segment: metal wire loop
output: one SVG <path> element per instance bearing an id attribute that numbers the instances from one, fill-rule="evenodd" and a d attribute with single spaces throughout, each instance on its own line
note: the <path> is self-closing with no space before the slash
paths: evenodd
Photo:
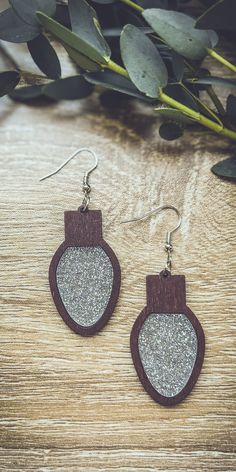
<path id="1" fill-rule="evenodd" d="M 173 253 L 172 237 L 173 233 L 177 231 L 180 227 L 182 222 L 182 217 L 178 209 L 175 207 L 171 205 L 165 205 L 160 207 L 159 207 L 150 211 L 144 215 L 139 217 L 135 217 L 129 220 L 122 221 L 122 223 L 129 223 L 138 221 L 143 220 L 154 214 L 159 213 L 162 211 L 167 210 L 172 210 L 176 213 L 178 217 L 178 221 L 176 226 L 170 231 L 168 231 L 166 235 L 165 250 L 167 253 L 167 258 L 165 267 L 164 272 L 170 273 L 171 272 L 172 264 L 172 251 Z"/>
<path id="2" fill-rule="evenodd" d="M 89 170 L 84 173 L 82 189 L 84 195 L 80 209 L 82 211 L 86 211 L 88 208 L 90 201 L 90 197 L 91 187 L 89 183 L 89 178 L 91 173 L 97 168 L 98 162 L 98 158 L 95 152 L 92 150 L 88 148 L 81 148 L 76 151 L 68 158 L 54 171 L 41 178 L 40 181 L 46 180 L 48 178 L 58 173 L 75 157 L 79 154 L 83 152 L 87 152 L 91 154 L 94 158 L 94 163 Z"/>

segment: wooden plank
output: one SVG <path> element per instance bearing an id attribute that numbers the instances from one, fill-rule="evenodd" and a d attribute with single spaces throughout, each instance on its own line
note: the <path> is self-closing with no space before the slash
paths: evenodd
<path id="1" fill-rule="evenodd" d="M 182 139 L 171 144 L 159 139 L 156 119 L 139 106 L 110 112 L 103 110 L 95 96 L 84 102 L 63 103 L 46 107 L 28 107 L 3 99 L 0 131 L 1 185 L 1 335 L 1 441 L 0 468 L 4 471 L 87 471 L 91 472 L 119 470 L 123 472 L 166 471 L 235 471 L 235 276 L 236 261 L 235 244 L 235 185 L 218 179 L 210 172 L 210 166 L 228 154 L 229 143 L 209 134 L 200 134 L 198 130 L 188 131 Z M 136 224 L 122 225 L 121 220 L 144 213 L 161 204 L 174 204 L 183 212 L 183 225 L 174 238 L 173 273 L 186 275 L 188 304 L 200 321 L 206 334 L 206 355 L 202 373 L 191 395 L 181 404 L 171 409 L 159 406 L 145 393 L 137 378 L 130 356 L 129 336 L 133 323 L 145 304 L 145 276 L 163 270 L 165 262 L 164 237 L 176 217 L 165 213 Z M 48 267 L 53 254 L 63 239 L 63 214 L 65 210 L 75 210 L 81 202 L 81 185 L 83 173 L 87 166 L 87 156 L 80 156 L 58 175 L 39 184 L 39 178 L 53 170 L 77 147 L 90 146 L 99 154 L 99 167 L 91 176 L 91 208 L 103 210 L 104 237 L 114 250 L 121 264 L 122 286 L 118 305 L 113 317 L 104 330 L 93 338 L 83 338 L 70 331 L 56 312 L 48 286 Z"/>

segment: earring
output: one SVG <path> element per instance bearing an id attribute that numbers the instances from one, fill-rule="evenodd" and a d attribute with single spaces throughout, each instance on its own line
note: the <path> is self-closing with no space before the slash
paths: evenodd
<path id="1" fill-rule="evenodd" d="M 147 304 L 136 320 L 132 329 L 130 341 L 133 361 L 140 380 L 145 389 L 156 402 L 166 406 L 176 405 L 182 401 L 191 391 L 199 376 L 204 358 L 204 350 L 205 346 L 204 333 L 200 323 L 196 317 L 186 304 L 185 276 L 181 275 L 171 275 L 172 248 L 172 235 L 181 225 L 181 216 L 179 212 L 174 206 L 166 205 L 151 211 L 142 217 L 132 219 L 124 222 L 125 223 L 142 220 L 155 213 L 159 213 L 164 210 L 174 210 L 178 217 L 177 226 L 171 231 L 167 233 L 165 247 L 167 254 L 167 260 L 165 268 L 159 275 L 147 275 L 146 280 Z"/>
<path id="2" fill-rule="evenodd" d="M 59 313 L 67 325 L 78 334 L 85 336 L 93 335 L 103 328 L 111 316 L 115 308 L 119 294 L 121 277 L 120 272 L 120 266 L 117 258 L 110 246 L 105 242 L 102 236 L 102 214 L 100 210 L 89 210 L 91 188 L 89 182 L 89 176 L 96 168 L 98 164 L 97 156 L 91 149 L 81 148 L 71 156 L 55 171 L 41 179 L 42 181 L 56 174 L 76 156 L 85 151 L 90 153 L 94 159 L 94 164 L 84 175 L 82 188 L 84 195 L 82 204 L 77 211 L 65 211 L 64 215 L 65 229 L 65 240 L 57 250 L 52 259 L 49 270 L 49 283 L 54 302 Z"/>

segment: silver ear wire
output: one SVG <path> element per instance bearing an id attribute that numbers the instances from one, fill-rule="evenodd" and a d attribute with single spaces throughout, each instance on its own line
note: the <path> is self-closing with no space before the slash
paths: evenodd
<path id="1" fill-rule="evenodd" d="M 88 207 L 90 201 L 90 197 L 91 187 L 89 183 L 89 177 L 92 172 L 97 168 L 98 162 L 98 158 L 95 152 L 92 150 L 88 148 L 81 148 L 76 151 L 64 162 L 54 171 L 41 178 L 40 181 L 43 181 L 58 173 L 75 157 L 79 154 L 83 152 L 87 152 L 91 154 L 94 158 L 94 163 L 92 167 L 87 171 L 84 173 L 82 190 L 84 194 L 84 197 L 82 203 L 81 211 L 85 211 Z"/>
<path id="2" fill-rule="evenodd" d="M 130 223 L 139 221 L 143 220 L 156 213 L 160 213 L 161 211 L 168 210 L 172 210 L 176 213 L 178 217 L 178 221 L 176 226 L 172 230 L 167 232 L 166 235 L 165 249 L 167 253 L 167 259 L 165 269 L 166 272 L 171 272 L 172 260 L 172 250 L 173 252 L 172 237 L 173 233 L 177 231 L 180 227 L 182 222 L 182 217 L 180 214 L 179 210 L 175 207 L 171 205 L 165 205 L 160 207 L 159 207 L 150 211 L 144 215 L 139 217 L 135 217 L 132 219 L 123 221 L 120 223 Z"/>

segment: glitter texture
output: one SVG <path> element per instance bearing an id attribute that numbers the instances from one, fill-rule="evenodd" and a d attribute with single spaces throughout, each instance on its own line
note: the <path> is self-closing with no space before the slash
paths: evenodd
<path id="1" fill-rule="evenodd" d="M 148 316 L 143 325 L 139 334 L 138 344 L 141 361 L 148 379 L 157 392 L 166 397 L 172 397 L 180 393 L 188 381 L 193 369 L 196 360 L 198 343 L 196 333 L 189 319 L 184 314 L 153 314 Z"/>
<path id="2" fill-rule="evenodd" d="M 84 327 L 89 327 L 96 323 L 104 313 L 110 298 L 112 290 L 113 278 L 113 270 L 111 262 L 104 250 L 100 247 L 69 247 L 63 254 L 57 267 L 56 275 L 59 292 L 64 305 L 69 315 L 75 322 Z"/>

